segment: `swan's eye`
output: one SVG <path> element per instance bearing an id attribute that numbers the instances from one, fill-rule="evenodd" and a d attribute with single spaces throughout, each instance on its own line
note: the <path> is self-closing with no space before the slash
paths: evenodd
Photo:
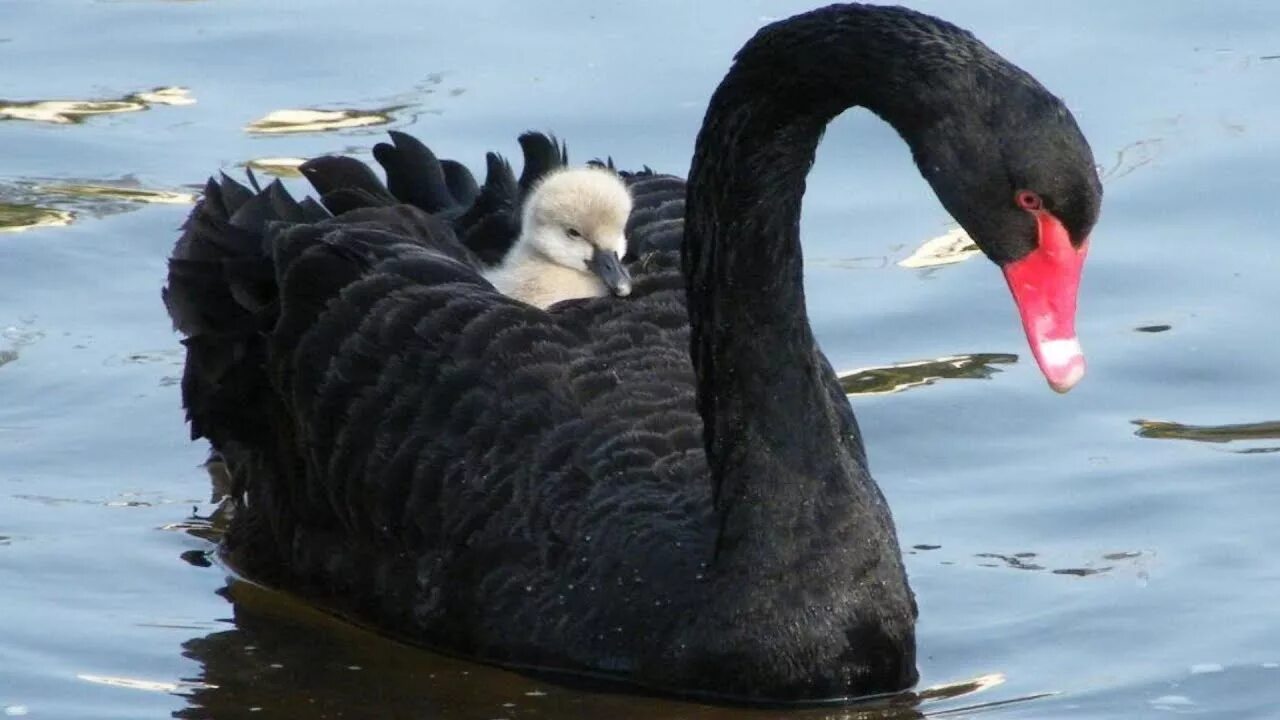
<path id="1" fill-rule="evenodd" d="M 581 238 L 582 234 L 578 230 L 573 228 L 570 228 L 566 230 L 567 235 L 572 238 Z"/>
<path id="2" fill-rule="evenodd" d="M 1016 193 L 1015 200 L 1018 206 L 1027 211 L 1040 211 L 1043 207 L 1043 203 L 1041 198 L 1037 193 L 1030 191 L 1024 190 Z"/>

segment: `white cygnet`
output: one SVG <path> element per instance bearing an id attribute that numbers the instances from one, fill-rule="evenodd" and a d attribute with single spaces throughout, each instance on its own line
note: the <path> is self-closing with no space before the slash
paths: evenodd
<path id="1" fill-rule="evenodd" d="M 566 299 L 603 296 L 611 293 L 624 297 L 631 293 L 631 277 L 621 261 L 627 246 L 625 229 L 632 207 L 632 199 L 624 182 L 613 171 L 603 168 L 586 167 L 558 170 L 549 174 L 537 184 L 526 200 L 522 212 L 521 233 L 503 260 L 484 275 L 501 293 L 543 308 Z"/>

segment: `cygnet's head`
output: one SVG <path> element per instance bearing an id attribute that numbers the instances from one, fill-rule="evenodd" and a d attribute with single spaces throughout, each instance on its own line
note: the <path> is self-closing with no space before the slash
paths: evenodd
<path id="1" fill-rule="evenodd" d="M 597 275 L 607 288 L 616 295 L 627 296 L 631 291 L 631 277 L 620 261 L 626 252 L 625 228 L 632 208 L 632 199 L 626 186 L 616 173 L 608 169 L 587 167 L 559 170 L 548 175 L 537 185 L 526 201 L 523 211 L 521 240 L 527 242 L 532 250 L 563 266 Z"/>

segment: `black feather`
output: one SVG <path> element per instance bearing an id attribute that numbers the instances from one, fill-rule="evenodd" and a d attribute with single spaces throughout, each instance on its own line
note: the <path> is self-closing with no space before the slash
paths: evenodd
<path id="1" fill-rule="evenodd" d="M 519 181 L 520 195 L 521 199 L 526 198 L 539 181 L 546 175 L 568 165 L 568 155 L 567 146 L 552 135 L 528 130 L 517 138 L 522 151 L 524 164 Z"/>
<path id="2" fill-rule="evenodd" d="M 438 213 L 451 210 L 458 205 L 446 182 L 446 176 L 440 162 L 431 150 L 415 138 L 400 131 L 389 131 L 393 144 L 379 143 L 373 149 L 374 157 L 385 170 L 389 192 L 401 202 L 412 204 L 429 213 Z"/>
<path id="3" fill-rule="evenodd" d="M 635 195 L 631 296 L 570 300 L 543 311 L 497 293 L 476 271 L 510 234 L 523 187 L 501 156 L 489 154 L 487 180 L 465 212 L 452 219 L 431 214 L 440 198 L 411 184 L 436 157 L 403 137 L 383 152 L 394 193 L 357 162 L 325 157 L 302 166 L 333 217 L 318 218 L 315 204 L 294 203 L 277 183 L 253 194 L 229 180 L 211 181 L 175 246 L 164 301 L 188 348 L 182 395 L 195 434 L 209 438 L 234 478 L 238 507 L 224 546 L 233 565 L 254 578 L 292 590 L 406 639 L 511 667 L 604 678 L 673 693 L 748 702 L 822 701 L 903 689 L 915 681 L 914 597 L 907 583 L 889 508 L 869 474 L 856 420 L 807 323 L 798 232 L 804 181 L 826 122 L 850 105 L 863 104 L 891 122 L 910 145 L 940 197 L 961 209 L 960 222 L 1016 224 L 1001 181 L 1052 148 L 1037 182 L 1053 183 L 1077 226 L 1091 226 L 1099 197 L 1089 148 L 1057 99 L 963 30 L 903 8 L 839 4 L 770 25 L 748 42 L 713 97 L 696 144 L 689 185 L 651 170 L 622 174 Z M 568 156 L 551 136 L 536 136 L 522 177 Z M 998 260 L 1015 254 L 1027 238 L 1015 235 L 1006 246 L 979 245 Z"/>
<path id="4" fill-rule="evenodd" d="M 326 156 L 307 161 L 298 168 L 320 195 L 320 200 L 328 211 L 336 216 L 353 209 L 375 205 L 390 205 L 399 202 L 369 168 L 353 158 Z"/>
<path id="5" fill-rule="evenodd" d="M 453 160 L 445 159 L 440 162 L 444 172 L 446 184 L 456 204 L 463 207 L 467 207 L 474 203 L 480 192 L 480 188 L 471 172 L 461 163 Z"/>
<path id="6" fill-rule="evenodd" d="M 495 153 L 487 153 L 486 158 L 486 178 L 474 203 L 455 223 L 461 241 L 486 264 L 493 265 L 501 261 L 519 234 L 519 214 L 520 210 L 519 187 L 511 166 L 502 156 Z"/>

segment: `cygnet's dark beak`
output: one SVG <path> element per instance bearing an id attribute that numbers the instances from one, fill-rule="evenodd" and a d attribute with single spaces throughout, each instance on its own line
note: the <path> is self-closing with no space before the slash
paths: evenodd
<path id="1" fill-rule="evenodd" d="M 632 287 L 631 277 L 628 271 L 622 264 L 619 257 L 612 251 L 596 248 L 588 267 L 601 278 L 604 283 L 615 295 L 624 297 L 630 294 Z"/>

